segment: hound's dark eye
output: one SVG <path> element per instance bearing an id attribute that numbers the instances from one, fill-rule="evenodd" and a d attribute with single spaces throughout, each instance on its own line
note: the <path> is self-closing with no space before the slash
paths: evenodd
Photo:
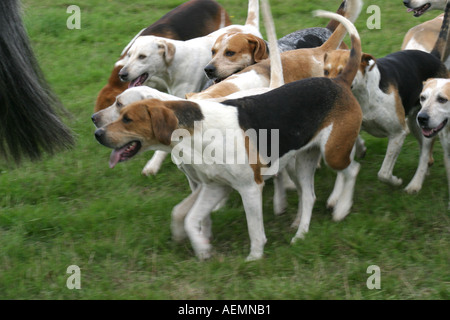
<path id="1" fill-rule="evenodd" d="M 420 96 L 420 101 L 423 102 L 427 99 L 426 98 L 425 96 Z"/>
<path id="2" fill-rule="evenodd" d="M 148 56 L 144 55 L 140 55 L 139 54 L 138 59 L 142 60 L 146 58 Z"/>
<path id="3" fill-rule="evenodd" d="M 448 102 L 448 99 L 447 99 L 443 97 L 438 97 L 437 100 L 439 103 L 444 104 Z"/>
<path id="4" fill-rule="evenodd" d="M 327 76 L 329 75 L 329 71 L 328 70 L 324 70 L 324 75 Z"/>
<path id="5" fill-rule="evenodd" d="M 124 115 L 122 118 L 122 122 L 126 124 L 132 122 L 132 121 L 128 116 Z"/>
<path id="6" fill-rule="evenodd" d="M 116 100 L 116 105 L 118 108 L 122 108 L 123 106 L 123 104 L 121 102 L 117 101 Z"/>
<path id="7" fill-rule="evenodd" d="M 229 57 L 236 55 L 235 54 L 235 52 L 233 51 L 226 51 L 225 55 Z"/>
<path id="8" fill-rule="evenodd" d="M 213 57 L 216 53 L 216 50 L 212 50 L 211 52 Z"/>

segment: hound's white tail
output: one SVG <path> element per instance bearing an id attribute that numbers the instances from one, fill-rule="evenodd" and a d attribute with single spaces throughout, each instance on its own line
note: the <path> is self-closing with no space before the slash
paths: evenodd
<path id="1" fill-rule="evenodd" d="M 247 19 L 245 25 L 251 25 L 258 29 L 259 31 L 259 0 L 249 0 L 248 10 Z"/>
<path id="2" fill-rule="evenodd" d="M 269 45 L 271 74 L 270 83 L 270 88 L 273 89 L 281 86 L 284 84 L 284 80 L 283 71 L 280 53 L 278 47 L 277 37 L 269 2 L 268 0 L 261 0 L 261 5 L 264 21 L 266 31 Z"/>

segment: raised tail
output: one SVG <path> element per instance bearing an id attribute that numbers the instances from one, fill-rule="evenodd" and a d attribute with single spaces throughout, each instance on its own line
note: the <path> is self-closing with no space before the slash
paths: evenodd
<path id="1" fill-rule="evenodd" d="M 339 21 L 343 27 L 347 30 L 350 35 L 351 39 L 352 47 L 350 54 L 350 58 L 347 64 L 341 74 L 336 78 L 343 81 L 350 86 L 351 85 L 360 65 L 362 52 L 360 39 L 359 34 L 356 28 L 352 22 L 338 14 L 321 10 L 314 11 L 314 16 L 325 18 L 335 19 Z"/>
<path id="2" fill-rule="evenodd" d="M 284 80 L 283 71 L 280 53 L 278 47 L 277 38 L 273 18 L 271 12 L 270 5 L 268 0 L 262 0 L 261 4 L 265 27 L 267 35 L 269 45 L 270 59 L 270 66 L 271 70 L 270 87 L 272 89 L 282 86 L 284 84 Z"/>
<path id="3" fill-rule="evenodd" d="M 450 53 L 448 41 L 449 32 L 450 16 L 450 1 L 448 1 L 445 8 L 445 12 L 444 16 L 439 35 L 431 54 L 437 57 L 442 61 L 446 61 Z"/>
<path id="4" fill-rule="evenodd" d="M 339 25 L 339 24 L 340 23 L 335 20 L 330 20 L 330 21 L 326 27 L 328 29 L 332 32 L 334 32 Z M 336 12 L 337 13 L 343 16 L 345 16 L 346 10 L 345 11 L 346 4 L 346 0 L 343 0 L 340 6 Z M 352 22 L 354 22 L 353 20 Z"/>
<path id="5" fill-rule="evenodd" d="M 333 13 L 336 21 L 340 22 L 340 24 L 330 37 L 320 48 L 324 51 L 336 50 L 338 48 L 345 37 L 347 31 L 346 27 L 342 24 L 341 19 L 344 18 L 341 14 Z M 356 20 L 360 13 L 362 8 L 362 0 L 345 0 L 345 16 L 346 20 L 352 23 Z"/>
<path id="6" fill-rule="evenodd" d="M 246 19 L 245 25 L 249 25 L 253 26 L 259 30 L 259 0 L 249 0 L 248 8 L 247 21 Z"/>

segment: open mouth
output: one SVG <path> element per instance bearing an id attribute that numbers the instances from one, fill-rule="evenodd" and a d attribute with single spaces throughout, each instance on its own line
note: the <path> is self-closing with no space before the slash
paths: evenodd
<path id="1" fill-rule="evenodd" d="M 431 138 L 438 134 L 445 126 L 447 124 L 448 120 L 449 119 L 446 119 L 437 127 L 433 129 L 424 127 L 420 128 L 422 129 L 422 134 L 427 138 Z"/>
<path id="2" fill-rule="evenodd" d="M 149 75 L 148 73 L 144 73 L 137 78 L 131 81 L 129 85 L 129 88 L 133 87 L 142 86 L 147 79 Z"/>
<path id="3" fill-rule="evenodd" d="M 110 168 L 114 168 L 115 167 L 117 163 L 125 161 L 130 159 L 138 153 L 141 148 L 141 143 L 138 141 L 133 141 L 120 148 L 116 149 L 113 150 L 111 154 L 109 164 Z"/>
<path id="4" fill-rule="evenodd" d="M 431 6 L 431 4 L 430 3 L 426 3 L 426 4 L 420 7 L 414 9 L 410 8 L 407 9 L 408 12 L 412 12 L 413 10 L 415 18 L 416 17 L 419 17 L 425 13 Z"/>

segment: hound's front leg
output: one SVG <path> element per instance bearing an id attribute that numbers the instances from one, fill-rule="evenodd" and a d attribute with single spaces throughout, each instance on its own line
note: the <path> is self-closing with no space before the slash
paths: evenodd
<path id="1" fill-rule="evenodd" d="M 209 227 L 203 223 L 208 219 L 211 212 L 221 200 L 228 196 L 230 190 L 228 187 L 219 185 L 200 185 L 199 193 L 192 207 L 189 211 L 184 222 L 185 230 L 190 240 L 197 257 L 201 260 L 208 259 L 211 255 L 211 246 L 207 235 L 211 232 L 202 228 Z"/>
<path id="2" fill-rule="evenodd" d="M 259 185 L 256 183 L 250 186 L 243 186 L 238 189 L 242 199 L 245 212 L 251 245 L 250 253 L 246 260 L 247 261 L 254 261 L 262 258 L 265 244 L 267 240 L 265 234 L 263 222 L 262 197 L 263 184 Z"/>
<path id="3" fill-rule="evenodd" d="M 378 177 L 380 181 L 390 184 L 394 186 L 398 186 L 402 184 L 402 179 L 397 177 L 393 175 L 393 169 L 406 137 L 409 132 L 408 130 L 404 130 L 397 135 L 389 138 L 386 154 L 381 168 L 378 173 Z"/>
<path id="4" fill-rule="evenodd" d="M 155 151 L 154 155 L 152 157 L 147 163 L 143 169 L 142 174 L 147 176 L 152 175 L 156 175 L 160 169 L 162 165 L 162 164 L 166 157 L 168 153 L 163 151 Z"/>
<path id="5" fill-rule="evenodd" d="M 408 117 L 408 126 L 411 132 L 415 137 L 418 141 L 420 148 L 420 152 L 419 163 L 413 178 L 405 189 L 406 192 L 410 194 L 418 193 L 421 189 L 430 165 L 433 163 L 433 159 L 432 155 L 433 145 L 436 137 L 430 139 L 423 136 L 421 131 L 415 120 L 417 113 L 414 113 Z"/>

